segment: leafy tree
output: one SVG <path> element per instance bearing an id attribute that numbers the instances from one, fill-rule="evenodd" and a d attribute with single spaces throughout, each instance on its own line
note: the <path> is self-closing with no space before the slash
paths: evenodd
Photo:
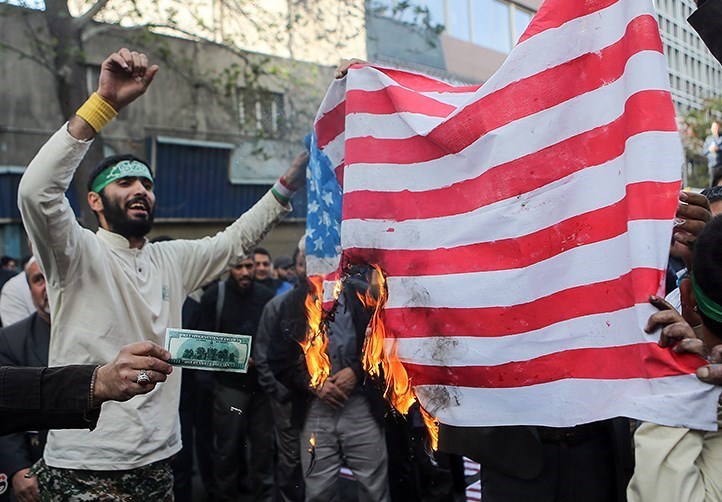
<path id="1" fill-rule="evenodd" d="M 10 51 L 37 64 L 53 79 L 57 101 L 64 119 L 69 119 L 88 97 L 86 81 L 87 60 L 85 43 L 94 37 L 118 25 L 135 28 L 128 35 L 128 46 L 149 52 L 158 61 L 177 72 L 190 86 L 215 94 L 219 100 L 237 100 L 236 92 L 241 86 L 252 92 L 263 76 L 273 76 L 284 90 L 313 87 L 295 72 L 293 58 L 333 65 L 339 57 L 328 54 L 345 52 L 343 48 L 355 43 L 362 48 L 364 0 L 279 0 L 275 2 L 260 2 L 252 0 L 197 0 L 145 2 L 134 0 L 0 0 L 0 17 L 13 18 L 13 24 L 25 27 L 25 42 L 19 45 L 0 34 L 0 50 Z M 222 70 L 211 74 L 198 72 L 196 63 L 203 44 L 210 44 L 223 49 L 243 63 L 230 64 Z M 307 128 L 322 97 L 322 88 L 311 106 L 300 108 L 289 102 L 284 123 L 304 123 Z M 85 180 L 89 171 L 103 156 L 103 137 L 99 135 L 78 171 L 77 180 Z M 195 54 L 175 53 L 159 34 L 178 36 L 197 43 Z M 81 218 L 86 226 L 93 227 L 97 224 L 85 202 L 87 198 L 84 181 L 73 186 L 82 207 Z M 275 57 L 259 55 L 258 51 L 292 59 L 281 65 Z M 237 107 L 230 101 L 225 108 L 232 110 Z M 259 138 L 265 131 L 257 130 Z M 35 22 L 40 16 L 43 23 Z"/>

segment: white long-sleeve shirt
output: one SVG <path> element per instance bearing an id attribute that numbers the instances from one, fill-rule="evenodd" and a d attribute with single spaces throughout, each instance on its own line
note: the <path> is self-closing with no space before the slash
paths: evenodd
<path id="1" fill-rule="evenodd" d="M 147 339 L 163 346 L 166 327 L 181 327 L 181 307 L 187 295 L 222 272 L 232 263 L 252 250 L 256 244 L 291 208 L 281 205 L 269 192 L 252 208 L 217 236 L 196 240 L 177 240 L 144 245 L 141 249 L 131 249 L 127 240 L 120 235 L 101 229 L 95 234 L 79 225 L 64 194 L 90 143 L 72 138 L 64 125 L 42 148 L 28 167 L 19 185 L 19 207 L 37 259 L 46 277 L 52 322 L 49 366 L 68 364 L 103 364 L 113 359 L 123 345 Z M 105 402 L 95 431 L 50 431 L 44 457 L 48 465 L 61 468 L 97 470 L 121 470 L 137 468 L 170 457 L 181 449 L 178 415 L 181 372 L 176 369 L 167 381 L 145 396 L 137 396 L 125 403 Z"/>
<path id="2" fill-rule="evenodd" d="M 22 272 L 7 281 L 0 292 L 0 320 L 4 326 L 8 326 L 26 318 L 31 315 L 36 311 L 30 291 L 25 272 Z"/>

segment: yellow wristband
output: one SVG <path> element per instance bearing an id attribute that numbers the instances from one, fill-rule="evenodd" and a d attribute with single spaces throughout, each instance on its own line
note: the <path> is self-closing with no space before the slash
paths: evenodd
<path id="1" fill-rule="evenodd" d="M 77 110 L 76 115 L 84 119 L 96 132 L 100 132 L 102 128 L 106 126 L 118 113 L 113 107 L 96 93 L 94 92 L 82 106 Z"/>

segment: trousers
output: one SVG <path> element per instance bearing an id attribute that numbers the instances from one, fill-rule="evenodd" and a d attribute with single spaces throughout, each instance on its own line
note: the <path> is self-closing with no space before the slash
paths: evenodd
<path id="1" fill-rule="evenodd" d="M 64 469 L 47 466 L 41 459 L 30 471 L 38 477 L 40 502 L 173 502 L 173 475 L 169 460 L 157 462 L 140 468 L 120 471 L 99 471 Z"/>
<path id="2" fill-rule="evenodd" d="M 332 502 L 338 500 L 338 487 L 340 468 L 345 465 L 352 471 L 359 485 L 359 502 L 390 502 L 388 478 L 388 460 L 383 429 L 373 416 L 367 399 L 364 395 L 352 394 L 341 409 L 335 409 L 318 399 L 311 402 L 301 436 L 301 457 L 306 486 L 306 502 Z M 310 447 L 312 436 L 316 442 L 314 447 Z"/>
<path id="3" fill-rule="evenodd" d="M 304 502 L 304 484 L 300 448 L 300 430 L 291 425 L 291 418 L 292 406 L 290 402 L 280 402 L 272 398 L 270 401 L 273 414 L 275 428 L 277 457 L 276 472 L 277 500 L 281 502 Z"/>
<path id="4" fill-rule="evenodd" d="M 258 502 L 271 502 L 273 497 L 273 469 L 274 435 L 269 397 L 261 391 L 249 392 L 221 385 L 217 381 L 215 389 L 213 421 L 214 445 L 212 456 L 214 487 L 218 492 L 215 498 L 220 502 L 237 502 L 239 495 L 239 483 L 243 475 L 244 457 L 247 446 L 250 451 L 251 500 Z M 231 412 L 231 407 L 237 408 L 241 412 Z"/>

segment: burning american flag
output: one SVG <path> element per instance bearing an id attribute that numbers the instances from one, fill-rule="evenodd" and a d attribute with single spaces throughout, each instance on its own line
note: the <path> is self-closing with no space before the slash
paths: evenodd
<path id="1" fill-rule="evenodd" d="M 307 261 L 309 275 L 324 279 L 324 301 L 331 301 L 335 281 L 349 262 L 377 265 L 386 277 L 388 296 L 381 314 L 389 353 L 397 353 L 424 408 L 443 424 L 464 427 L 494 425 L 540 425 L 564 427 L 619 416 L 710 430 L 716 428 L 716 391 L 698 381 L 693 373 L 702 360 L 657 347 L 657 336 L 644 334 L 643 327 L 654 309 L 648 303 L 648 295 L 661 293 L 683 161 L 656 17 L 651 0 L 547 0 L 500 70 L 482 86 L 455 87 L 424 76 L 387 68 L 356 66 L 331 86 L 316 118 L 309 174 Z"/>

